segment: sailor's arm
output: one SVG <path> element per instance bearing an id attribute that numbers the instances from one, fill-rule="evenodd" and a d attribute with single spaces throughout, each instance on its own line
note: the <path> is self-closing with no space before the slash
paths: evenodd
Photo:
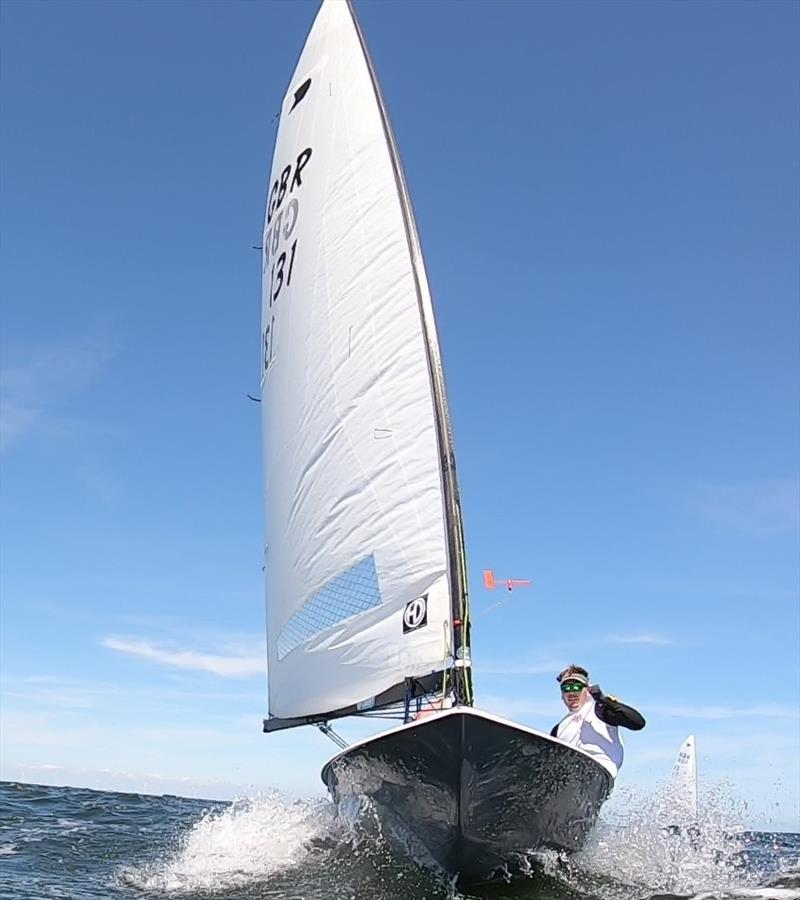
<path id="1" fill-rule="evenodd" d="M 633 730 L 641 730 L 645 725 L 645 719 L 635 708 L 620 702 L 617 698 L 603 694 L 599 686 L 594 685 L 589 688 L 591 694 L 595 700 L 595 711 L 598 717 L 608 725 L 624 727 Z"/>

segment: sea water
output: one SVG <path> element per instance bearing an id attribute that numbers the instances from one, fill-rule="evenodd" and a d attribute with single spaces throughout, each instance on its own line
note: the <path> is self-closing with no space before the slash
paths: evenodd
<path id="1" fill-rule="evenodd" d="M 377 820 L 342 825 L 326 800 L 293 800 L 275 792 L 224 804 L 170 796 L 151 796 L 0 782 L 0 896 L 13 900 L 85 900 L 102 897 L 111 900 L 250 900 L 272 898 L 288 900 L 505 900 L 632 900 L 686 898 L 700 900 L 800 900 L 800 835 L 733 831 L 712 804 L 701 812 L 697 828 L 665 830 L 652 798 L 634 798 L 600 822 L 585 849 L 569 858 L 555 853 L 532 854 L 522 861 L 523 875 L 484 886 L 458 889 L 443 873 L 396 856 L 384 840 Z"/>

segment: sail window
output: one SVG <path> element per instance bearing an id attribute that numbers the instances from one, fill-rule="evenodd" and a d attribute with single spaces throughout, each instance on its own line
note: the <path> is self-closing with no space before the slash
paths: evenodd
<path id="1" fill-rule="evenodd" d="M 278 658 L 282 659 L 293 649 L 326 629 L 351 617 L 380 605 L 381 597 L 374 557 L 372 553 L 332 578 L 303 605 L 289 620 L 279 634 L 277 641 Z"/>

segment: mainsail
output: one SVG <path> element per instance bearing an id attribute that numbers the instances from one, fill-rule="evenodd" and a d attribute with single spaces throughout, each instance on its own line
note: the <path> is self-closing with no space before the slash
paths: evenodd
<path id="1" fill-rule="evenodd" d="M 681 822 L 696 822 L 698 813 L 697 767 L 695 739 L 694 735 L 689 735 L 681 746 L 673 766 L 669 792 L 669 799 L 673 816 L 677 815 Z"/>
<path id="2" fill-rule="evenodd" d="M 399 701 L 412 692 L 442 688 L 448 678 L 457 702 L 471 702 L 466 586 L 461 519 L 443 377 L 427 279 L 405 181 L 380 90 L 349 0 L 325 0 L 313 25 L 281 108 L 263 235 L 262 322 L 262 402 L 267 521 L 266 572 L 269 714 L 265 730 L 318 721 Z"/>

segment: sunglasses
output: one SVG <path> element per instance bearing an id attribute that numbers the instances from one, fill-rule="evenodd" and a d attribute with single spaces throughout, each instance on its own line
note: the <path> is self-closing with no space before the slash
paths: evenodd
<path id="1" fill-rule="evenodd" d="M 567 682 L 561 684 L 561 691 L 565 693 L 577 693 L 583 690 L 585 686 L 578 682 Z"/>

